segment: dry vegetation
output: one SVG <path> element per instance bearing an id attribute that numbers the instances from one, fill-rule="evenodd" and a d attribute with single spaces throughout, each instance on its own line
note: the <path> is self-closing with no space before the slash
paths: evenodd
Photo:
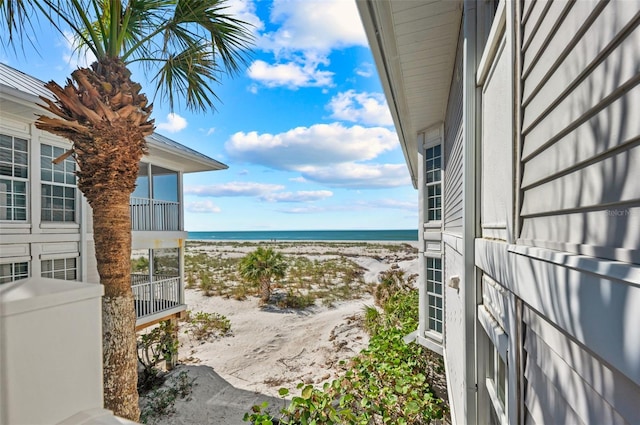
<path id="1" fill-rule="evenodd" d="M 339 301 L 357 299 L 371 292 L 376 282 L 375 278 L 367 283 L 364 277 L 366 269 L 353 260 L 357 258 L 369 258 L 391 265 L 400 261 L 415 259 L 417 252 L 416 248 L 408 244 L 391 244 L 356 242 L 232 242 L 226 241 L 220 242 L 188 241 L 185 257 L 186 288 L 199 288 L 205 295 L 226 297 L 242 300 L 249 296 L 259 296 L 259 288 L 243 280 L 239 275 L 238 266 L 241 258 L 259 246 L 266 246 L 284 254 L 289 266 L 285 278 L 272 284 L 273 293 L 271 302 L 282 308 L 303 308 L 313 305 L 317 302 L 330 306 Z"/>

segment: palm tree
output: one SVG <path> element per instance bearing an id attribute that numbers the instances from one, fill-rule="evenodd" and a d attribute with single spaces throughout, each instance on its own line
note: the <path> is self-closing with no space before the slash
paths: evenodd
<path id="1" fill-rule="evenodd" d="M 243 257 L 240 263 L 239 268 L 240 273 L 243 278 L 250 282 L 260 284 L 261 292 L 261 302 L 264 304 L 268 302 L 271 294 L 271 283 L 274 278 L 281 279 L 285 276 L 288 265 L 283 257 L 282 253 L 276 252 L 271 248 L 264 248 L 260 247 Z"/>
<path id="2" fill-rule="evenodd" d="M 237 74 L 247 62 L 247 49 L 253 41 L 247 24 L 227 14 L 225 0 L 0 0 L 0 17 L 8 31 L 4 43 L 15 47 L 34 36 L 30 32 L 33 19 L 46 20 L 61 32 L 70 27 L 80 47 L 93 53 L 97 59 L 90 67 L 74 70 L 63 87 L 52 81 L 45 85 L 51 92 L 55 101 L 43 98 L 43 107 L 52 115 L 41 115 L 36 122 L 36 127 L 68 139 L 72 143 L 69 151 L 57 160 L 72 156 L 77 163 L 78 188 L 82 191 L 93 210 L 94 236 L 98 272 L 105 290 L 103 308 L 104 404 L 117 415 L 138 421 L 137 366 L 134 305 L 130 281 L 131 230 L 129 198 L 135 186 L 140 160 L 147 149 L 145 138 L 154 131 L 154 122 L 151 118 L 152 107 L 139 84 L 131 80 L 130 64 L 139 63 L 155 85 L 155 93 L 173 109 L 175 102 L 182 99 L 190 110 L 203 112 L 211 108 L 216 97 L 211 84 L 220 82 L 220 76 Z"/>

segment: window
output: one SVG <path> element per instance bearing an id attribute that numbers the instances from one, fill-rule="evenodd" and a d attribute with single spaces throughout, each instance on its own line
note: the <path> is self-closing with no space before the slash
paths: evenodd
<path id="1" fill-rule="evenodd" d="M 66 280 L 77 280 L 78 276 L 77 267 L 77 260 L 76 256 L 71 258 L 63 258 L 59 259 L 43 260 L 41 264 L 42 269 L 41 276 L 45 278 L 50 278 Z"/>
<path id="2" fill-rule="evenodd" d="M 483 413 L 481 422 L 493 425 L 500 425 L 508 423 L 507 413 L 508 409 L 508 348 L 509 344 L 508 337 L 500 323 L 501 317 L 494 316 L 495 310 L 486 302 L 477 307 L 477 318 L 484 332 L 479 332 L 478 339 L 480 348 L 478 352 L 481 359 L 479 365 L 479 373 L 481 373 L 479 381 L 480 396 Z M 483 278 L 483 298 L 487 301 L 487 292 L 492 290 L 493 285 L 484 285 L 489 281 Z M 493 293 L 494 299 L 499 293 Z"/>
<path id="3" fill-rule="evenodd" d="M 2 134 L 0 134 L 0 220 L 13 221 L 27 221 L 27 198 L 28 176 L 28 140 L 17 138 Z"/>
<path id="4" fill-rule="evenodd" d="M 425 154 L 426 166 L 425 171 L 426 175 L 425 177 L 427 193 L 427 221 L 436 221 L 441 220 L 442 201 L 441 184 L 441 145 L 436 145 L 426 149 Z"/>
<path id="5" fill-rule="evenodd" d="M 3 284 L 30 277 L 29 276 L 29 262 L 18 262 L 12 263 L 0 264 L 0 284 Z"/>
<path id="6" fill-rule="evenodd" d="M 507 374 L 507 366 L 505 361 L 495 346 L 489 340 L 487 358 L 485 367 L 486 375 L 486 386 L 490 402 L 488 408 L 489 424 L 494 425 L 499 425 L 505 422 L 501 418 L 505 418 L 506 406 Z"/>
<path id="7" fill-rule="evenodd" d="M 443 330 L 443 298 L 442 275 L 442 260 L 439 258 L 426 257 L 426 278 L 428 306 L 428 330 L 442 334 Z"/>
<path id="8" fill-rule="evenodd" d="M 76 203 L 75 172 L 75 162 L 72 158 L 68 158 L 57 164 L 53 164 L 52 160 L 65 153 L 64 149 L 43 144 L 41 147 L 41 170 L 42 190 L 42 196 L 41 219 L 46 222 L 75 222 Z"/>

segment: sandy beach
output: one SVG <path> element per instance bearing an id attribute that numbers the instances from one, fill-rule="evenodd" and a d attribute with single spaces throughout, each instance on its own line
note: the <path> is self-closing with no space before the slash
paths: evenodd
<path id="1" fill-rule="evenodd" d="M 282 387 L 293 389 L 300 382 L 320 385 L 334 378 L 343 370 L 339 360 L 347 360 L 368 345 L 368 336 L 360 325 L 363 307 L 374 303 L 369 293 L 357 299 L 333 302 L 326 306 L 320 303 L 304 309 L 280 308 L 274 305 L 260 306 L 258 297 L 252 296 L 240 300 L 218 296 L 208 296 L 198 287 L 184 290 L 189 311 L 223 314 L 231 322 L 231 334 L 204 341 L 197 341 L 187 333 L 180 331 L 179 368 L 188 370 L 190 375 L 197 378 L 191 401 L 176 401 L 176 413 L 154 423 L 165 424 L 206 423 L 219 424 L 242 424 L 242 416 L 233 416 L 239 412 L 245 412 L 260 400 L 271 397 L 278 397 L 278 389 Z M 377 284 L 379 273 L 393 267 L 400 267 L 407 276 L 418 272 L 416 243 L 395 243 L 391 242 L 365 243 L 279 242 L 263 243 L 286 255 L 288 260 L 301 256 L 317 262 L 345 257 L 362 268 L 362 284 Z M 205 254 L 218 259 L 239 258 L 258 247 L 259 243 L 196 243 L 189 246 L 185 255 Z M 287 289 L 276 287 L 275 293 Z M 232 389 L 239 392 L 234 395 L 228 392 Z M 222 393 L 228 393 L 225 399 L 221 400 Z"/>

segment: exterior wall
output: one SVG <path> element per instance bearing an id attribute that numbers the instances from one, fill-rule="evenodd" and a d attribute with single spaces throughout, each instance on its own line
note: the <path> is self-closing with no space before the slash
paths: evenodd
<path id="1" fill-rule="evenodd" d="M 0 246 L 0 262 L 5 263 L 21 262 L 25 261 L 29 262 L 30 276 L 41 276 L 41 261 L 62 258 L 79 258 L 83 253 L 81 230 L 82 214 L 86 204 L 81 193 L 77 189 L 75 198 L 76 212 L 76 221 L 72 223 L 54 222 L 41 222 L 41 188 L 40 147 L 42 143 L 63 148 L 68 148 L 68 142 L 37 130 L 33 124 L 20 116 L 10 114 L 3 110 L 0 122 L 0 133 L 28 140 L 28 152 L 29 156 L 28 171 L 27 204 L 28 212 L 26 221 L 5 221 L 0 224 L 0 232 L 2 236 Z M 78 276 L 82 276 L 81 261 L 78 261 Z"/>
<path id="2" fill-rule="evenodd" d="M 465 390 L 467 386 L 467 380 L 465 376 L 465 300 L 467 287 L 464 283 L 463 235 L 463 208 L 464 158 L 463 147 L 464 143 L 463 116 L 463 89 L 464 85 L 463 64 L 463 35 L 461 30 L 459 38 L 444 127 L 444 148 L 443 233 L 443 275 L 445 310 L 445 362 L 449 399 L 455 421 L 459 423 L 465 422 Z M 447 285 L 454 275 L 463 280 L 457 289 Z"/>
<path id="3" fill-rule="evenodd" d="M 503 420 L 509 423 L 563 423 L 638 423 L 640 419 L 640 347 L 633 324 L 640 321 L 639 259 L 640 193 L 635 182 L 640 176 L 632 164 L 638 163 L 637 140 L 640 130 L 637 120 L 629 119 L 631 111 L 640 106 L 638 51 L 640 32 L 637 28 L 640 2 L 528 2 L 506 5 L 504 28 L 490 36 L 477 74 L 481 92 L 481 238 L 476 240 L 476 265 L 483 274 L 481 309 L 489 305 L 502 305 L 499 311 L 488 309 L 506 346 L 509 394 Z M 482 362 L 487 347 L 478 342 L 479 424 L 488 416 L 481 406 L 489 404 Z M 499 338 L 487 331 L 490 343 L 500 346 Z M 518 92 L 523 96 L 515 105 L 503 99 L 519 99 Z M 521 40 L 515 37 L 518 32 L 522 15 Z M 480 335 L 488 326 L 481 319 Z"/>
<path id="4" fill-rule="evenodd" d="M 18 284 L 5 284 L 0 287 L 0 369 L 2 377 L 0 384 L 0 404 L 2 408 L 0 424 L 44 424 L 57 423 L 79 412 L 102 407 L 102 371 L 101 304 L 102 286 L 38 278 L 33 278 Z"/>
<path id="5" fill-rule="evenodd" d="M 522 47 L 523 69 L 522 176 L 521 243 L 625 262 L 640 263 L 640 188 L 637 182 L 640 177 L 640 149 L 637 145 L 637 138 L 640 133 L 640 121 L 632 117 L 640 107 L 640 81 L 638 46 L 640 42 L 640 31 L 637 26 L 640 1 L 630 0 L 605 3 L 595 1 L 535 3 L 524 19 Z"/>
<path id="6" fill-rule="evenodd" d="M 463 94 L 463 35 L 461 31 L 459 39 L 451 84 L 445 121 L 444 132 L 445 141 L 444 146 L 444 169 L 445 173 L 443 206 L 444 231 L 462 236 L 463 228 L 462 212 L 463 208 L 463 176 Z"/>

